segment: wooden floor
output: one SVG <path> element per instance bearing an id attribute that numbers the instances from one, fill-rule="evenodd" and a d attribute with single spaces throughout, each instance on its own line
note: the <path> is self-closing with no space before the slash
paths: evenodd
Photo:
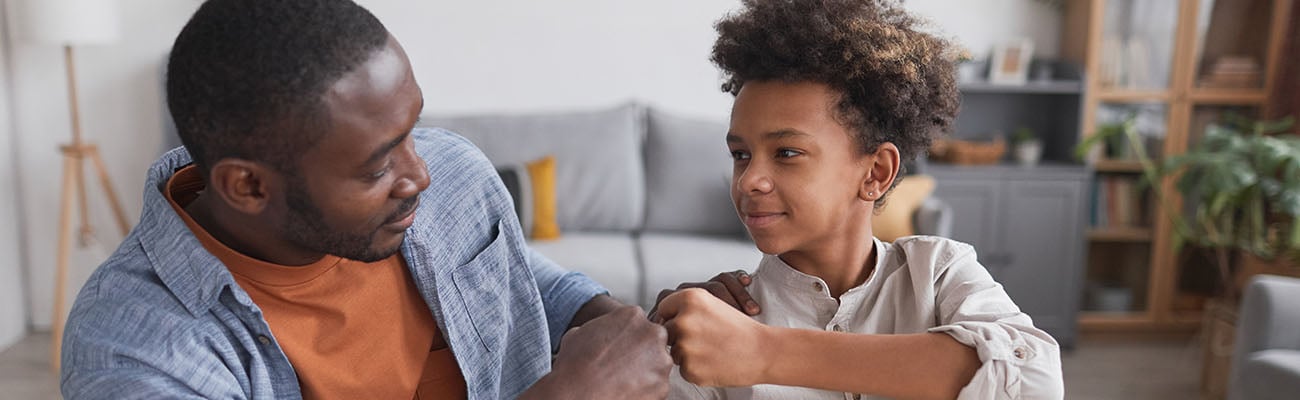
<path id="1" fill-rule="evenodd" d="M 1066 399 L 1073 400 L 1176 399 L 1181 400 L 1198 398 L 1198 386 L 1200 358 L 1199 349 L 1191 339 L 1167 340 L 1085 340 L 1079 343 L 1076 349 L 1063 354 L 1063 367 L 1066 383 Z M 46 334 L 33 334 L 0 353 L 0 399 L 58 399 L 57 380 L 48 365 L 49 340 Z"/>

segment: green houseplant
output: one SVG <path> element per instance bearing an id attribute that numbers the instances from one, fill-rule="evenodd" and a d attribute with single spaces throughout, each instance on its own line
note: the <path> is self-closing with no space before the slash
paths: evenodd
<path id="1" fill-rule="evenodd" d="M 1027 166 L 1036 165 L 1040 161 L 1043 147 L 1041 139 L 1031 130 L 1025 127 L 1020 127 L 1013 133 L 1012 140 L 1013 153 L 1015 158 L 1020 165 Z"/>
<path id="2" fill-rule="evenodd" d="M 1233 251 L 1270 262 L 1289 262 L 1293 267 L 1300 252 L 1300 137 L 1288 132 L 1294 125 L 1293 118 L 1270 121 L 1253 121 L 1229 114 L 1222 123 L 1209 125 L 1202 139 L 1185 153 L 1159 162 L 1150 159 L 1131 117 L 1118 124 L 1105 125 L 1081 143 L 1075 153 L 1080 157 L 1097 143 L 1121 138 L 1127 142 L 1127 149 L 1143 166 L 1143 182 L 1151 188 L 1174 227 L 1174 244 L 1176 252 L 1188 243 L 1213 250 L 1224 297 L 1234 301 L 1239 293 L 1230 259 Z M 1159 182 L 1173 176 L 1176 189 L 1192 207 L 1188 215 L 1175 210 Z"/>

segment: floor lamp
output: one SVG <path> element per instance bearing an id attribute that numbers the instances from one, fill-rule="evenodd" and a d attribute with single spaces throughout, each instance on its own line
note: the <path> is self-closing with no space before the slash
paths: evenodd
<path id="1" fill-rule="evenodd" d="M 66 290 L 70 255 L 74 238 L 73 219 L 74 212 L 79 218 L 79 246 L 84 247 L 94 233 L 90 223 L 84 172 L 88 163 L 97 175 L 122 234 L 126 234 L 129 228 L 125 213 L 115 193 L 103 161 L 96 146 L 83 140 L 77 89 L 73 46 L 103 44 L 115 40 L 117 35 L 116 2 L 112 0 L 26 0 L 22 22 L 26 24 L 23 31 L 32 42 L 62 45 L 67 78 L 68 98 L 71 121 L 71 142 L 60 147 L 63 159 L 58 240 L 56 262 L 52 332 L 52 347 L 51 364 L 56 373 L 59 369 L 66 302 Z"/>

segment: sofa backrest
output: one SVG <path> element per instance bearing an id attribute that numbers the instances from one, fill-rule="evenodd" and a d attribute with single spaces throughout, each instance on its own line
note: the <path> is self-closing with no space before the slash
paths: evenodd
<path id="1" fill-rule="evenodd" d="M 732 162 L 725 140 L 728 126 L 725 122 L 684 117 L 650 107 L 647 120 L 648 132 L 645 145 L 645 159 L 647 194 L 645 231 L 699 233 L 732 236 L 743 236 L 745 231 L 733 207 L 729 191 L 732 168 Z"/>
<path id="2" fill-rule="evenodd" d="M 521 164 L 550 155 L 555 156 L 557 219 L 562 230 L 591 231 L 638 231 L 644 222 L 646 187 L 641 146 L 645 136 L 645 109 L 637 105 L 629 104 L 601 111 L 514 115 L 490 115 L 446 117 L 424 116 L 420 125 L 445 128 L 458 133 L 473 142 L 496 165 Z"/>

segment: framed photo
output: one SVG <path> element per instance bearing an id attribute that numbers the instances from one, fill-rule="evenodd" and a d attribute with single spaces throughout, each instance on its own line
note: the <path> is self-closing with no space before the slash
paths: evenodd
<path id="1" fill-rule="evenodd" d="M 989 82 L 995 84 L 1026 84 L 1033 48 L 1033 41 L 1027 38 L 1021 38 L 1004 42 L 994 48 L 989 71 Z"/>

